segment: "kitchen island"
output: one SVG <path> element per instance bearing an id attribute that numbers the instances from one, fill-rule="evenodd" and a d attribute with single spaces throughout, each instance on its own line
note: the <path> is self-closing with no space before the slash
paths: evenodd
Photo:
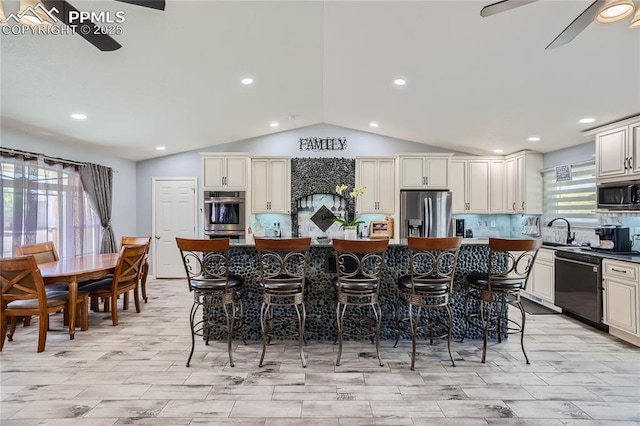
<path id="1" fill-rule="evenodd" d="M 306 340 L 334 341 L 335 336 L 335 291 L 331 283 L 335 275 L 335 267 L 334 252 L 330 240 L 313 240 L 310 251 L 305 295 L 307 315 L 306 330 Z M 243 294 L 245 330 L 246 339 L 257 340 L 261 339 L 259 316 L 261 301 L 261 289 L 259 285 L 259 263 L 256 250 L 252 240 L 234 240 L 230 252 L 230 273 L 244 277 L 245 283 Z M 395 305 L 397 294 L 396 282 L 398 278 L 409 273 L 409 251 L 405 240 L 391 239 L 386 256 L 386 263 L 383 274 L 380 301 L 382 313 L 382 323 L 381 340 L 395 339 Z M 460 250 L 451 301 L 454 319 L 452 339 L 460 339 L 464 330 L 464 311 L 463 300 L 466 275 L 473 271 L 486 271 L 488 252 L 487 240 L 465 239 Z M 481 338 L 481 334 L 476 328 L 470 328 L 467 338 L 474 339 Z M 411 338 L 407 333 L 403 333 L 402 340 Z"/>

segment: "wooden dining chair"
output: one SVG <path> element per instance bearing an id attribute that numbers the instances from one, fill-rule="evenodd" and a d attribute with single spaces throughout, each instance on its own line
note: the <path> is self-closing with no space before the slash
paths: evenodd
<path id="1" fill-rule="evenodd" d="M 47 240 L 47 242 L 28 245 L 16 246 L 16 252 L 18 256 L 33 255 L 36 262 L 38 264 L 51 262 L 59 260 L 59 257 L 57 251 L 53 242 Z"/>
<path id="2" fill-rule="evenodd" d="M 137 313 L 141 313 L 139 295 L 139 288 L 138 284 L 143 260 L 147 250 L 146 246 L 138 245 L 125 245 L 120 249 L 118 260 L 113 276 L 98 280 L 82 286 L 82 290 L 88 292 L 91 298 L 98 297 L 105 299 L 106 306 L 111 305 L 112 322 L 113 326 L 118 326 L 118 313 L 116 301 L 119 295 L 124 295 L 133 289 L 135 307 Z M 123 310 L 128 304 L 128 298 L 123 297 Z"/>
<path id="3" fill-rule="evenodd" d="M 0 294 L 0 352 L 4 345 L 5 338 L 12 342 L 16 326 L 16 317 L 24 317 L 39 316 L 39 323 L 38 352 L 44 351 L 49 323 L 49 314 L 77 307 L 70 307 L 68 294 L 61 293 L 54 296 L 48 297 L 45 290 L 45 286 L 34 256 L 29 255 L 12 258 L 0 259 L 0 282 L 2 290 Z M 86 294 L 78 295 L 77 304 L 83 306 L 80 322 L 82 329 L 86 330 L 88 322 L 87 306 L 88 298 Z M 8 318 L 13 318 L 11 329 L 7 337 Z"/>
<path id="4" fill-rule="evenodd" d="M 16 246 L 16 252 L 18 256 L 33 255 L 37 264 L 59 261 L 59 256 L 55 247 L 55 245 L 51 240 L 46 242 L 27 245 Z M 67 287 L 61 284 L 60 285 L 46 286 L 45 289 L 50 298 L 56 292 L 62 292 L 67 291 Z M 29 316 L 23 318 L 24 326 L 29 326 L 32 318 Z M 18 319 L 15 317 L 14 321 Z"/>
<path id="5" fill-rule="evenodd" d="M 142 237 L 122 236 L 120 244 L 120 249 L 125 245 L 142 245 L 146 246 L 146 251 L 145 255 L 143 259 L 142 266 L 140 270 L 140 280 L 139 278 L 142 299 L 147 303 L 146 283 L 149 270 L 148 258 L 150 249 L 151 237 Z"/>

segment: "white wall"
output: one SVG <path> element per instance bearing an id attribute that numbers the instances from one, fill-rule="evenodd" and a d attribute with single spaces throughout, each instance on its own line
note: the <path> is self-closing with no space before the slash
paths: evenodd
<path id="1" fill-rule="evenodd" d="M 132 161 L 105 155 L 85 146 L 80 146 L 26 133 L 16 130 L 3 127 L 0 130 L 0 146 L 7 148 L 12 148 L 80 162 L 90 162 L 113 168 L 115 172 L 113 176 L 113 190 L 112 225 L 117 241 L 124 235 L 136 235 L 136 188 L 134 184 L 136 180 L 136 163 Z"/>
<path id="2" fill-rule="evenodd" d="M 544 154 L 543 159 L 543 168 L 551 168 L 556 166 L 577 163 L 585 161 L 593 161 L 595 152 L 595 141 L 591 141 L 586 143 L 559 150 Z"/>

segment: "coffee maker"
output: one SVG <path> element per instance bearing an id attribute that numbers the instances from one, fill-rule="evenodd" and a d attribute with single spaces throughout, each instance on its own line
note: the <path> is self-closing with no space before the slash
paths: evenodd
<path id="1" fill-rule="evenodd" d="M 600 248 L 613 252 L 628 252 L 632 250 L 632 242 L 630 238 L 630 230 L 628 226 L 612 225 L 607 225 L 595 229 L 595 233 L 599 236 L 600 242 Z"/>

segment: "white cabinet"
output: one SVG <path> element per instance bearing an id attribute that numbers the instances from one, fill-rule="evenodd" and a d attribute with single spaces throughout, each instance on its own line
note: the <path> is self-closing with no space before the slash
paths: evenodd
<path id="1" fill-rule="evenodd" d="M 507 157 L 505 161 L 506 197 L 506 213 L 535 214 L 542 214 L 542 177 L 540 173 L 543 163 L 542 158 L 542 154 L 536 153 L 519 153 Z"/>
<path id="2" fill-rule="evenodd" d="M 620 261 L 604 258 L 602 267 L 603 287 L 603 305 L 604 323 L 610 326 L 610 333 L 633 343 L 640 344 L 640 332 L 638 309 L 639 265 L 634 263 Z"/>
<path id="3" fill-rule="evenodd" d="M 395 210 L 395 158 L 383 157 L 364 157 L 360 158 L 356 158 L 356 186 L 362 186 L 366 187 L 365 193 L 357 199 L 356 212 L 360 214 L 375 213 L 393 214 Z"/>
<path id="4" fill-rule="evenodd" d="M 628 179 L 630 176 L 636 178 L 640 177 L 640 139 L 640 122 L 630 122 L 626 121 L 619 126 L 612 128 L 608 128 L 600 132 L 595 135 L 596 147 L 596 178 L 610 181 L 614 181 L 618 179 Z"/>
<path id="5" fill-rule="evenodd" d="M 449 174 L 449 159 L 452 154 L 432 154 L 428 156 L 422 155 L 409 155 L 401 154 L 399 157 L 400 181 L 400 189 L 449 189 L 449 184 L 448 180 Z"/>
<path id="6" fill-rule="evenodd" d="M 452 205 L 452 211 L 454 214 L 459 213 L 473 213 L 478 214 L 490 212 L 490 160 L 486 159 L 458 159 L 454 157 L 450 161 L 450 171 L 449 186 L 453 196 Z"/>
<path id="7" fill-rule="evenodd" d="M 506 190 L 505 167 L 505 159 L 492 159 L 490 162 L 490 207 L 491 213 L 504 213 L 506 204 Z"/>
<path id="8" fill-rule="evenodd" d="M 223 190 L 227 191 L 234 190 L 248 190 L 248 174 L 249 154 L 227 155 L 216 155 L 208 153 L 201 153 L 203 160 L 203 189 L 208 190 Z"/>
<path id="9" fill-rule="evenodd" d="M 535 298 L 541 299 L 552 304 L 554 303 L 555 283 L 555 272 L 554 261 L 555 259 L 554 250 L 541 248 L 538 252 L 527 287 L 527 293 Z"/>
<path id="10" fill-rule="evenodd" d="M 265 157 L 265 158 L 252 158 L 252 175 L 251 195 L 252 199 L 251 208 L 252 213 L 290 213 L 291 208 L 290 181 L 290 158 L 285 158 Z"/>

